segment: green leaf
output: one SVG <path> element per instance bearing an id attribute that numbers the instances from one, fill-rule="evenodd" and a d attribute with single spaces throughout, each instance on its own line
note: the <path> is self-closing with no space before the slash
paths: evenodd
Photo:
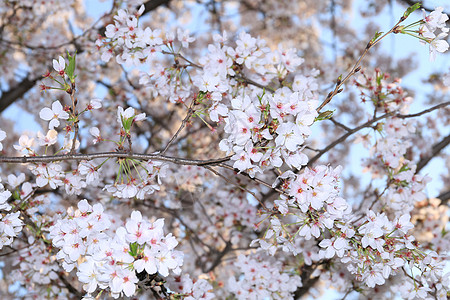
<path id="1" fill-rule="evenodd" d="M 122 116 L 122 123 L 125 131 L 128 133 L 130 132 L 131 128 L 134 118 L 134 115 L 133 117 L 126 119 L 125 120 Z"/>
<path id="2" fill-rule="evenodd" d="M 376 42 L 376 40 L 385 32 L 379 32 L 377 31 L 374 36 L 370 42 L 370 44 L 372 44 Z"/>
<path id="3" fill-rule="evenodd" d="M 410 170 L 410 169 L 407 165 L 403 165 L 399 171 L 398 173 L 399 173 Z"/>
<path id="4" fill-rule="evenodd" d="M 415 4 L 411 6 L 407 9 L 403 15 L 404 20 L 405 19 L 413 12 L 421 7 L 421 3 L 415 3 Z"/>
<path id="5" fill-rule="evenodd" d="M 133 242 L 135 243 L 130 243 L 130 247 L 129 254 L 134 257 L 137 256 L 138 248 L 139 246 L 137 242 Z"/>
<path id="6" fill-rule="evenodd" d="M 74 75 L 76 62 L 76 53 L 72 56 L 71 56 L 68 51 L 68 56 L 69 64 L 66 66 L 65 71 L 72 83 L 76 81 L 75 80 L 76 76 Z"/>
<path id="7" fill-rule="evenodd" d="M 324 120 L 329 119 L 331 118 L 335 110 L 331 111 L 330 110 L 322 112 L 315 118 L 315 121 L 320 121 Z"/>

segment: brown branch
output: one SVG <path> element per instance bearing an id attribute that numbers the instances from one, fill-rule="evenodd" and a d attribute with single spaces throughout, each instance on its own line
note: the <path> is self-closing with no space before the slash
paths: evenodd
<path id="1" fill-rule="evenodd" d="M 13 87 L 10 88 L 9 91 L 3 92 L 2 93 L 0 100 L 0 113 L 4 111 L 10 105 L 20 98 L 27 92 L 34 87 L 36 83 L 40 78 L 28 79 L 28 77 L 27 77 L 23 79 L 23 80 Z"/>
<path id="2" fill-rule="evenodd" d="M 240 76 L 234 76 L 235 79 L 242 81 L 248 84 L 250 84 L 259 88 L 270 91 L 271 93 L 275 93 L 275 90 L 272 88 L 268 86 L 265 86 L 254 81 L 246 77 L 242 76 L 242 74 L 238 75 Z"/>
<path id="3" fill-rule="evenodd" d="M 395 115 L 395 117 L 404 119 L 409 118 L 417 117 L 435 110 L 441 108 L 443 108 L 449 105 L 450 105 L 450 101 L 447 101 L 434 106 L 430 108 L 417 113 L 411 114 L 399 114 Z"/>
<path id="4" fill-rule="evenodd" d="M 194 98 L 191 103 L 188 109 L 188 111 L 180 126 L 176 132 L 172 137 L 164 149 L 161 153 L 161 154 L 165 154 L 166 152 L 174 141 L 178 136 L 182 130 L 183 130 L 187 123 L 194 113 L 195 112 L 193 108 L 197 100 Z"/>
<path id="5" fill-rule="evenodd" d="M 243 186 L 233 182 L 229 179 L 212 168 L 213 167 L 208 166 L 204 166 L 204 167 L 212 172 L 216 175 L 220 177 L 230 184 L 235 186 L 244 191 L 247 192 L 253 196 L 260 204 L 263 208 L 266 208 L 264 204 L 259 197 L 257 197 L 255 193 L 249 190 Z"/>
<path id="6" fill-rule="evenodd" d="M 442 204 L 446 205 L 449 202 L 450 198 L 450 190 L 447 191 L 442 193 L 438 196 L 436 198 L 440 199 Z"/>
<path id="7" fill-rule="evenodd" d="M 288 197 L 290 197 L 291 196 L 287 193 L 281 190 L 276 187 L 273 187 L 268 183 L 255 177 L 251 177 L 248 173 L 240 171 L 237 169 L 233 168 L 233 167 L 223 163 L 218 163 L 220 164 L 216 164 L 220 167 L 226 168 L 235 172 L 239 174 L 241 174 L 254 181 L 265 186 L 274 191 L 284 195 Z"/>
<path id="8" fill-rule="evenodd" d="M 201 270 L 205 273 L 207 273 L 212 271 L 222 262 L 222 258 L 229 252 L 232 250 L 232 245 L 230 241 L 229 240 L 226 244 L 226 247 L 221 251 L 217 253 L 213 253 L 217 255 L 216 256 L 210 267 L 206 270 Z"/>
<path id="9" fill-rule="evenodd" d="M 450 142 L 450 135 L 448 135 L 439 142 L 433 145 L 432 148 L 431 153 L 430 155 L 423 158 L 418 162 L 416 170 L 416 174 L 420 172 L 428 163 L 431 159 L 438 155 L 440 151 L 444 149 Z"/>
<path id="10" fill-rule="evenodd" d="M 77 299 L 81 299 L 84 295 L 85 294 L 81 292 L 74 287 L 67 279 L 63 274 L 59 273 L 58 276 L 61 281 L 71 294 L 75 295 Z"/>
<path id="11" fill-rule="evenodd" d="M 365 128 L 369 127 L 374 123 L 391 115 L 393 115 L 392 113 L 388 113 L 373 119 L 372 119 L 361 125 L 357 127 L 352 129 L 331 143 L 323 149 L 319 151 L 319 153 L 314 156 L 314 157 L 310 159 L 307 165 L 309 167 L 316 161 L 324 154 L 337 145 L 341 143 L 347 139 L 348 137 L 362 129 Z"/>
<path id="12" fill-rule="evenodd" d="M 326 98 L 319 106 L 316 110 L 318 113 L 326 105 L 332 100 L 332 98 L 342 91 L 343 89 L 342 87 L 345 82 L 361 69 L 360 64 L 371 48 L 372 48 L 377 44 L 384 38 L 391 33 L 396 31 L 400 23 L 404 21 L 406 18 L 402 16 L 398 22 L 387 32 L 380 37 L 379 36 L 376 40 L 372 40 L 368 43 L 363 52 L 352 68 L 348 73 L 343 79 L 339 78 L 336 83 L 335 89 L 328 94 Z"/>
<path id="13" fill-rule="evenodd" d="M 355 133 L 364 128 L 370 127 L 374 123 L 382 119 L 392 116 L 392 117 L 403 118 L 403 119 L 408 118 L 416 117 L 433 111 L 437 109 L 442 108 L 450 104 L 450 101 L 449 101 L 434 106 L 418 113 L 405 115 L 406 114 L 394 114 L 394 112 L 390 112 L 382 115 L 376 118 L 372 119 L 361 125 L 357 127 L 352 129 L 334 141 L 323 149 L 319 151 L 319 153 L 309 160 L 307 166 L 310 166 L 316 161 L 324 154 L 337 145 L 344 141 L 350 136 Z"/>
<path id="14" fill-rule="evenodd" d="M 98 152 L 100 153 L 82 154 L 50 155 L 51 156 L 32 156 L 14 157 L 0 156 L 0 163 L 46 163 L 58 161 L 89 160 L 104 158 L 124 158 L 142 160 L 154 160 L 168 162 L 181 165 L 194 165 L 199 166 L 216 165 L 230 160 L 231 156 L 224 157 L 216 159 L 202 160 L 189 159 L 166 156 L 158 154 L 140 154 L 132 153 L 110 152 Z"/>
<path id="15" fill-rule="evenodd" d="M 164 5 L 168 6 L 171 0 L 152 0 L 144 3 L 144 7 L 145 7 L 144 11 L 142 15 L 146 14 L 149 12 L 154 10 L 160 6 Z"/>
<path id="16" fill-rule="evenodd" d="M 294 295 L 294 299 L 299 299 L 305 295 L 319 280 L 320 276 L 315 277 L 311 277 L 311 275 L 317 267 L 317 265 L 313 266 L 314 265 L 310 266 L 305 265 L 301 270 L 302 272 L 301 276 L 302 282 L 302 286 L 295 291 Z"/>
<path id="17" fill-rule="evenodd" d="M 337 126 L 345 130 L 346 131 L 351 131 L 351 129 L 345 125 L 337 121 L 333 118 L 329 118 L 329 120 Z"/>

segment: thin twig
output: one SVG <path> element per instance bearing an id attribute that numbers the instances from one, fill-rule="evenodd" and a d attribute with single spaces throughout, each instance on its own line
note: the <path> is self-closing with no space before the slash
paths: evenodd
<path id="1" fill-rule="evenodd" d="M 70 97 L 72 101 L 72 113 L 74 117 L 75 121 L 74 122 L 74 134 L 71 148 L 70 153 L 73 154 L 75 153 L 76 143 L 78 136 L 78 132 L 79 128 L 78 121 L 77 116 L 78 118 L 78 112 L 76 108 L 77 103 L 77 99 L 75 97 L 75 85 L 76 84 L 72 83 L 72 89 L 71 87 Z"/>
<path id="2" fill-rule="evenodd" d="M 430 108 L 414 114 L 399 114 L 395 115 L 395 117 L 404 119 L 409 118 L 417 117 L 435 110 L 441 108 L 443 108 L 449 105 L 450 105 L 450 101 L 447 101 L 434 106 Z"/>
<path id="3" fill-rule="evenodd" d="M 239 76 L 234 76 L 235 79 L 240 80 L 244 82 L 269 91 L 273 93 L 276 91 L 273 88 L 260 84 L 246 77 L 242 76 L 242 74 Z M 163 50 L 162 53 L 165 54 L 172 55 L 175 57 L 181 58 L 185 61 L 191 66 L 201 70 L 203 69 L 203 67 L 193 62 L 185 57 L 181 54 L 179 53 L 175 53 Z"/>
<path id="4" fill-rule="evenodd" d="M 265 210 L 266 208 L 266 207 L 262 201 L 257 197 L 255 193 L 238 184 L 233 182 L 226 177 L 215 170 L 211 167 L 206 165 L 207 166 L 202 166 L 205 168 L 209 170 L 226 181 L 227 182 L 237 187 L 246 192 L 250 193 L 261 205 Z"/>
<path id="5" fill-rule="evenodd" d="M 195 100 L 194 98 L 189 106 L 188 111 L 180 126 L 176 132 L 172 137 L 164 149 L 161 153 L 163 154 L 167 153 L 166 152 L 174 141 L 178 136 L 181 131 L 182 131 L 193 114 L 195 112 L 193 108 L 196 102 L 196 98 Z"/>
<path id="6" fill-rule="evenodd" d="M 271 93 L 275 93 L 275 90 L 273 88 L 266 86 L 265 86 L 254 81 L 248 78 L 241 75 L 239 76 L 234 76 L 234 78 L 242 81 L 248 84 L 250 84 L 254 86 L 258 87 L 264 90 L 270 91 Z"/>
<path id="7" fill-rule="evenodd" d="M 347 139 L 348 137 L 362 129 L 370 126 L 374 123 L 380 120 L 391 116 L 401 118 L 408 118 L 420 116 L 427 113 L 431 112 L 437 109 L 442 108 L 450 104 L 450 101 L 448 101 L 437 105 L 425 110 L 418 113 L 406 115 L 402 114 L 394 114 L 394 112 L 390 112 L 382 115 L 376 118 L 372 119 L 361 125 L 357 127 L 352 129 L 334 141 L 323 149 L 319 151 L 319 153 L 309 160 L 307 166 L 310 166 L 316 161 L 324 154 L 334 147 Z"/>
<path id="8" fill-rule="evenodd" d="M 402 16 L 400 19 L 390 30 L 374 41 L 372 40 L 368 43 L 363 52 L 357 61 L 347 75 L 342 79 L 338 79 L 336 83 L 335 89 L 327 95 L 326 99 L 322 102 L 316 110 L 319 112 L 326 105 L 330 102 L 333 97 L 342 91 L 342 87 L 345 82 L 356 73 L 361 69 L 360 64 L 363 59 L 369 51 L 372 48 L 384 38 L 388 35 L 398 29 L 399 24 L 405 20 L 405 17 Z"/>
<path id="9" fill-rule="evenodd" d="M 351 129 L 345 125 L 337 121 L 333 118 L 329 118 L 329 120 L 335 124 L 337 126 L 342 128 L 343 129 L 347 131 L 351 131 Z"/>
<path id="10" fill-rule="evenodd" d="M 275 187 L 273 187 L 268 183 L 255 177 L 251 177 L 248 173 L 244 172 L 241 172 L 237 169 L 235 169 L 232 167 L 223 163 L 220 163 L 216 165 L 220 167 L 226 168 L 233 171 L 238 173 L 244 175 L 250 179 L 271 189 L 275 191 L 288 197 L 290 197 L 291 196 L 287 193 Z"/>
<path id="11" fill-rule="evenodd" d="M 428 163 L 428 162 L 442 151 L 450 142 L 450 135 L 448 135 L 439 142 L 433 145 L 431 150 L 431 154 L 430 155 L 423 158 L 417 163 L 416 174 L 420 172 Z"/>
<path id="12" fill-rule="evenodd" d="M 146 207 L 149 208 L 149 207 L 157 210 L 165 212 L 171 215 L 178 220 L 181 224 L 181 225 L 185 227 L 187 231 L 193 234 L 192 239 L 197 241 L 200 245 L 201 244 L 207 248 L 211 251 L 213 248 L 209 245 L 204 242 L 197 234 L 194 230 L 190 228 L 188 224 L 183 220 L 176 210 L 172 209 L 162 206 L 158 206 L 154 205 L 152 201 L 145 201 L 147 202 L 142 202 L 141 205 Z"/>

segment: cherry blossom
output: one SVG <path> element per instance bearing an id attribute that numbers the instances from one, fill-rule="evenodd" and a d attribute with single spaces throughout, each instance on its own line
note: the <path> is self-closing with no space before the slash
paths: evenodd
<path id="1" fill-rule="evenodd" d="M 52 103 L 52 105 L 51 109 L 47 107 L 46 107 L 41 110 L 39 115 L 41 119 L 45 120 L 46 121 L 50 121 L 49 124 L 49 129 L 51 130 L 60 125 L 60 123 L 59 119 L 67 119 L 69 118 L 69 114 L 65 111 L 64 111 L 63 107 L 60 102 L 60 101 L 57 100 Z"/>
<path id="2" fill-rule="evenodd" d="M 61 76 L 64 76 L 65 72 L 66 62 L 65 64 L 65 59 L 61 56 L 59 56 L 58 60 L 54 59 L 53 60 L 53 67 L 56 72 Z"/>

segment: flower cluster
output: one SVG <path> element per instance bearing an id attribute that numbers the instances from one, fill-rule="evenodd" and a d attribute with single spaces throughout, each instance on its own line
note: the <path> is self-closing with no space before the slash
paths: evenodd
<path id="1" fill-rule="evenodd" d="M 351 273 L 355 275 L 357 280 L 363 281 L 369 287 L 375 287 L 375 285 L 383 285 L 390 276 L 402 274 L 406 272 L 414 273 L 419 271 L 421 279 L 417 280 L 410 276 L 414 280 L 413 288 L 408 284 L 400 288 L 403 297 L 410 298 L 417 297 L 423 299 L 427 297 L 433 282 L 432 278 L 440 278 L 437 282 L 443 282 L 445 275 L 442 268 L 446 262 L 434 252 L 425 252 L 419 248 L 413 237 L 408 232 L 414 227 L 410 220 L 409 214 L 404 214 L 392 221 L 383 213 L 376 214 L 370 210 L 362 223 L 354 227 L 354 236 L 345 236 L 352 247 L 348 249 L 341 259 Z M 446 295 L 448 287 L 442 285 L 437 288 L 438 295 Z M 405 297 L 406 289 L 409 295 Z"/>
<path id="2" fill-rule="evenodd" d="M 288 196 L 282 194 L 279 200 L 275 200 L 275 205 L 274 210 L 282 215 L 287 217 L 289 221 L 284 222 L 275 214 L 269 213 L 270 225 L 269 229 L 265 232 L 263 239 L 258 240 L 261 248 L 267 250 L 272 254 L 276 253 L 277 248 L 282 247 L 283 251 L 289 252 L 293 252 L 295 255 L 302 252 L 299 242 L 303 239 L 309 240 L 313 237 L 318 238 L 325 232 L 332 229 L 340 224 L 335 224 L 335 221 L 344 219 L 351 213 L 351 208 L 343 198 L 339 197 L 338 178 L 342 168 L 338 167 L 334 169 L 326 166 L 319 166 L 315 168 L 306 168 L 301 174 L 297 175 L 289 170 L 279 177 L 281 181 L 281 186 Z M 284 225 L 288 223 L 292 225 Z"/>
<path id="3" fill-rule="evenodd" d="M 240 255 L 234 265 L 239 269 L 238 277 L 230 277 L 228 281 L 228 287 L 231 293 L 239 300 L 250 299 L 294 299 L 293 292 L 302 285 L 301 277 L 295 274 L 294 270 L 287 270 L 283 272 L 283 267 L 281 262 L 276 260 L 272 257 L 268 257 L 262 254 L 257 254 L 248 256 Z"/>
<path id="4" fill-rule="evenodd" d="M 60 249 L 56 257 L 63 260 L 62 265 L 67 272 L 76 267 L 78 279 L 84 284 L 84 289 L 90 294 L 96 291 L 98 287 L 102 289 L 109 289 L 113 297 L 117 298 L 121 295 L 132 296 L 136 291 L 140 276 L 145 273 L 150 275 L 158 273 L 162 276 L 168 276 L 171 269 L 177 275 L 183 262 L 182 253 L 174 250 L 178 242 L 171 234 L 164 236 L 164 219 L 159 219 L 153 222 L 144 219 L 139 211 L 134 211 L 124 227 L 119 227 L 113 233 L 110 228 L 111 223 L 109 215 L 104 212 L 101 204 L 89 205 L 85 199 L 79 202 L 77 210 L 69 209 L 66 217 L 57 221 L 55 225 L 50 228 L 50 237 L 54 246 Z"/>
<path id="5" fill-rule="evenodd" d="M 279 49 L 272 51 L 265 46 L 265 41 L 245 33 L 240 34 L 235 47 L 226 45 L 226 33 L 222 36 L 216 35 L 214 39 L 215 43 L 209 45 L 208 52 L 200 61 L 201 69 L 191 75 L 193 84 L 201 92 L 196 100 L 207 105 L 210 119 L 216 122 L 224 120 L 226 124 L 224 129 L 228 136 L 220 142 L 221 149 L 229 154 L 233 153 L 234 167 L 242 171 L 247 171 L 253 176 L 267 168 L 280 167 L 284 162 L 287 166 L 299 168 L 306 163 L 307 159 L 300 151 L 305 139 L 311 132 L 310 127 L 314 122 L 317 115 L 316 108 L 318 104 L 315 93 L 318 88 L 315 78 L 317 71 L 308 76 L 298 75 L 293 79 L 292 88 L 285 86 L 278 89 L 272 94 L 259 90 L 245 89 L 240 83 L 251 70 L 257 74 L 254 80 L 268 83 L 273 79 L 283 80 L 303 62 L 294 49 Z M 108 41 L 101 39 L 96 42 L 105 53 L 119 52 L 116 58 L 120 64 L 132 60 L 130 53 L 141 60 L 145 60 L 157 52 L 178 56 L 179 51 L 174 52 L 172 38 L 167 33 L 164 42 L 159 36 L 161 32 L 148 28 L 142 29 L 137 26 L 137 17 L 121 10 L 115 21 L 115 25 L 108 25 L 106 35 Z M 153 85 L 162 90 L 173 91 L 166 93 L 174 103 L 191 95 L 192 91 L 183 86 L 181 73 L 186 71 L 186 67 L 168 67 L 141 76 L 140 84 L 149 84 L 154 74 L 158 74 Z M 186 35 L 178 31 L 178 39 L 183 43 Z M 164 43 L 169 50 L 163 51 L 158 47 Z M 138 39 L 144 33 L 154 38 Z M 231 102 L 231 107 L 227 107 L 226 100 Z M 106 62 L 109 57 L 101 57 Z M 231 94 L 238 94 L 230 99 Z"/>
<path id="6" fill-rule="evenodd" d="M 54 281 L 58 279 L 58 272 L 60 271 L 60 267 L 57 262 L 54 254 L 50 251 L 48 251 L 48 247 L 40 241 L 36 241 L 36 247 L 26 248 L 18 252 L 19 256 L 17 261 L 18 269 L 13 270 L 12 277 L 23 285 L 29 283 L 33 283 L 35 286 L 36 292 L 29 289 L 27 291 L 27 296 L 39 298 L 39 289 L 42 293 L 44 291 L 56 299 L 63 299 L 64 295 L 61 288 L 53 284 Z M 62 298 L 57 298 L 59 293 Z M 44 287 L 41 289 L 38 287 Z"/>
<path id="7" fill-rule="evenodd" d="M 380 197 L 381 203 L 399 214 L 412 211 L 414 203 L 425 199 L 424 189 L 426 184 L 431 179 L 427 176 L 421 176 L 415 173 L 416 167 L 411 160 L 405 157 L 408 149 L 412 147 L 411 137 L 416 130 L 415 122 L 412 120 L 397 118 L 389 118 L 383 123 L 377 123 L 375 135 L 381 134 L 381 137 L 376 136 L 376 141 L 373 145 L 370 141 L 369 135 L 359 137 L 355 142 L 363 141 L 365 147 L 370 147 L 370 158 L 365 159 L 363 165 L 366 171 L 372 172 L 372 178 L 379 178 L 388 177 L 388 182 L 387 187 Z M 406 96 L 404 91 L 398 84 L 398 80 L 394 79 L 392 83 L 386 81 L 391 77 L 387 74 L 383 73 L 376 69 L 375 76 L 368 76 L 364 71 L 356 83 L 365 99 L 371 99 L 375 110 L 381 109 L 385 112 L 389 112 L 398 111 L 402 113 L 407 113 L 413 98 Z"/>
<path id="8" fill-rule="evenodd" d="M 368 211 L 367 215 L 358 219 L 350 215 L 351 209 L 345 200 L 338 196 L 339 190 L 337 185 L 340 168 L 332 169 L 322 166 L 311 169 L 307 168 L 303 173 L 297 175 L 289 171 L 279 177 L 281 186 L 289 195 L 275 201 L 275 208 L 286 220 L 278 216 L 273 211 L 269 213 L 270 225 L 263 238 L 255 241 L 259 243 L 261 248 L 273 255 L 280 246 L 285 251 L 289 251 L 295 254 L 303 252 L 305 263 L 310 264 L 321 259 L 331 259 L 337 255 L 357 281 L 363 281 L 367 287 L 373 288 L 377 285 L 383 285 L 388 278 L 406 266 L 419 269 L 422 274 L 438 269 L 442 262 L 438 260 L 428 260 L 427 264 L 422 263 L 424 259 L 430 255 L 420 250 L 413 236 L 407 233 L 414 227 L 410 221 L 410 215 L 403 213 L 392 221 L 383 213 L 376 214 L 372 211 Z M 313 237 L 320 240 L 319 245 L 320 249 L 317 254 L 305 253 L 303 239 L 309 240 Z M 430 292 L 428 283 L 416 286 L 416 291 L 420 288 Z M 438 276 L 444 276 L 441 271 Z"/>
<path id="9" fill-rule="evenodd" d="M 448 34 L 449 28 L 447 28 L 445 23 L 450 18 L 445 14 L 443 12 L 443 7 L 438 7 L 427 16 L 425 10 L 423 10 L 424 17 L 421 25 L 418 31 L 419 37 L 423 37 L 423 40 L 429 43 L 430 55 L 430 60 L 433 61 L 435 60 L 437 52 L 442 53 L 447 51 L 449 47 L 448 42 L 443 38 L 446 38 Z M 437 30 L 440 30 L 440 33 L 437 33 Z"/>
<path id="10" fill-rule="evenodd" d="M 15 211 L 8 213 L 7 212 L 11 211 L 12 207 L 8 202 L 8 200 L 12 195 L 12 193 L 4 187 L 0 181 L 0 250 L 4 247 L 12 244 L 13 240 L 22 230 L 24 223 L 20 218 L 20 211 Z"/>
<path id="11" fill-rule="evenodd" d="M 116 57 L 117 62 L 128 66 L 135 65 L 139 65 L 146 61 L 147 57 L 156 54 L 163 42 L 163 40 L 159 37 L 161 32 L 158 30 L 152 31 L 149 27 L 145 30 L 138 27 L 138 18 L 142 13 L 144 9 L 143 5 L 136 14 L 129 14 L 124 10 L 119 10 L 117 15 L 114 17 L 115 23 L 107 25 L 105 34 L 107 39 L 102 38 L 97 40 L 96 44 L 100 51 L 101 48 L 101 57 L 103 61 L 107 62 L 112 58 L 114 51 L 120 52 Z"/>
<path id="12" fill-rule="evenodd" d="M 195 281 L 191 279 L 189 274 L 184 274 L 181 276 L 175 276 L 175 277 L 170 284 L 171 290 L 172 290 L 181 295 L 182 295 L 184 300 L 206 300 L 217 299 L 216 295 L 212 291 L 213 287 L 207 280 L 202 278 Z"/>
<path id="13" fill-rule="evenodd" d="M 430 177 L 415 174 L 416 166 L 409 160 L 404 157 L 408 148 L 411 147 L 411 142 L 406 138 L 415 130 L 411 121 L 406 121 L 402 119 L 393 118 L 387 120 L 383 127 L 379 126 L 380 131 L 384 129 L 387 135 L 378 139 L 371 149 L 372 158 L 364 160 L 365 167 L 376 177 L 388 176 L 388 186 L 380 198 L 382 203 L 394 211 L 400 214 L 411 211 L 414 207 L 414 203 L 425 199 L 426 197 L 423 191 L 425 189 L 426 183 L 430 181 Z"/>
<path id="14" fill-rule="evenodd" d="M 390 74 L 382 72 L 379 68 L 375 68 L 374 74 L 368 73 L 364 69 L 360 71 L 358 76 L 354 81 L 355 86 L 360 90 L 360 96 L 363 102 L 371 102 L 375 107 L 380 109 L 387 113 L 390 112 L 397 111 L 403 114 L 407 113 L 410 105 L 413 100 L 402 87 L 400 84 L 401 80 L 396 78 L 392 79 Z"/>
<path id="15" fill-rule="evenodd" d="M 222 151 L 234 154 L 232 158 L 235 162 L 233 166 L 241 171 L 248 171 L 251 177 L 267 168 L 279 167 L 284 163 L 290 167 L 299 168 L 307 162 L 306 156 L 299 151 L 306 137 L 310 135 L 311 131 L 309 127 L 313 124 L 317 115 L 316 108 L 318 104 L 315 93 L 318 87 L 314 77 L 315 73 L 310 76 L 298 75 L 293 79 L 292 88 L 286 86 L 276 89 L 273 94 L 266 91 L 242 88 L 238 83 L 245 80 L 247 75 L 259 83 L 266 84 L 271 82 L 275 78 L 281 81 L 300 66 L 303 61 L 296 53 L 295 49 L 285 50 L 281 48 L 273 51 L 266 47 L 264 40 L 253 37 L 246 33 L 241 33 L 235 47 L 225 45 L 226 36 L 215 36 L 215 44 L 209 45 L 207 54 L 201 61 L 203 68 L 201 73 L 194 77 L 194 84 L 211 100 L 208 111 L 211 120 L 216 122 L 223 119 L 225 123 L 224 131 L 228 134 L 219 144 Z M 230 100 L 232 106 L 227 107 L 224 96 L 228 94 L 234 95 Z"/>
<path id="16" fill-rule="evenodd" d="M 225 119 L 226 124 L 224 129 L 228 136 L 220 142 L 221 150 L 234 154 L 232 158 L 235 162 L 233 166 L 241 171 L 248 171 L 253 176 L 257 173 L 262 173 L 265 168 L 281 167 L 284 163 L 290 167 L 299 168 L 307 163 L 307 157 L 299 151 L 306 137 L 310 135 L 311 131 L 309 127 L 314 121 L 317 114 L 316 109 L 317 101 L 308 99 L 300 92 L 284 87 L 276 91 L 273 95 L 269 94 L 237 97 L 232 100 L 232 108 Z"/>

